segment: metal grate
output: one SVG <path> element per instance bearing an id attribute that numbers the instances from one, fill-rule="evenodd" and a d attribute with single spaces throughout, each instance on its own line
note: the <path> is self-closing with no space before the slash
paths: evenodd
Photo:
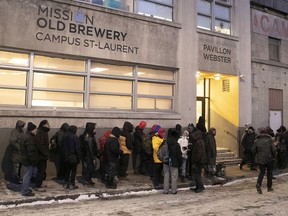
<path id="1" fill-rule="evenodd" d="M 223 79 L 222 82 L 222 92 L 230 92 L 230 80 L 228 79 Z"/>

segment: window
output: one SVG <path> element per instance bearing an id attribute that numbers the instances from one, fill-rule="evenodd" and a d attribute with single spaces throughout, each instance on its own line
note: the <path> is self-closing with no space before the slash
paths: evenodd
<path id="1" fill-rule="evenodd" d="M 18 53 L 14 52 L 0 51 L 0 105 L 17 105 L 24 106 L 26 103 L 26 96 L 25 98 L 27 87 L 27 74 L 29 70 L 29 61 L 28 54 Z"/>
<path id="2" fill-rule="evenodd" d="M 174 88 L 175 84 L 174 80 L 174 73 L 170 71 L 158 70 L 138 67 L 137 70 L 138 79 L 137 86 L 137 109 L 164 110 L 173 110 Z"/>
<path id="3" fill-rule="evenodd" d="M 197 0 L 197 12 L 198 10 L 197 19 L 197 27 L 203 29 L 217 32 L 230 35 L 231 33 L 231 6 L 232 4 L 230 0 Z"/>
<path id="4" fill-rule="evenodd" d="M 83 73 L 85 73 L 85 61 L 68 59 L 52 57 L 45 56 L 35 55 L 34 62 L 33 84 L 32 97 L 32 106 L 64 107 L 77 108 L 82 108 L 84 104 L 83 101 L 84 96 L 84 92 L 85 82 L 84 84 L 85 77 Z"/>
<path id="5" fill-rule="evenodd" d="M 173 70 L 166 70 L 140 67 L 136 65 L 120 65 L 103 63 L 94 61 L 62 58 L 32 54 L 25 54 L 13 52 L 0 51 L 0 105 L 18 105 L 37 108 L 45 107 L 60 108 L 93 109 L 143 111 L 173 111 L 173 107 L 175 92 L 175 75 Z M 29 65 L 30 59 L 33 64 Z"/>
<path id="6" fill-rule="evenodd" d="M 132 12 L 134 12 L 139 14 L 156 18 L 171 21 L 173 21 L 173 0 L 77 0 L 88 3 L 95 4 L 111 8 L 116 9 Z"/>
<path id="7" fill-rule="evenodd" d="M 135 0 L 79 0 L 77 1 L 82 1 L 88 3 L 95 4 L 111 8 L 116 9 L 132 12 L 133 12 L 133 1 Z"/>
<path id="8" fill-rule="evenodd" d="M 137 7 L 136 11 L 139 15 L 140 14 L 157 18 L 166 20 L 173 21 L 173 1 L 171 0 L 137 0 Z"/>
<path id="9" fill-rule="evenodd" d="M 273 38 L 269 37 L 268 39 L 269 47 L 269 60 L 280 61 L 280 47 L 281 41 L 278 39 Z"/>

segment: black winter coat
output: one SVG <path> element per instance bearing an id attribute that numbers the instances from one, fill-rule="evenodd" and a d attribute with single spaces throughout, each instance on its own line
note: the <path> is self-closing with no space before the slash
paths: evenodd
<path id="1" fill-rule="evenodd" d="M 242 138 L 241 143 L 245 151 L 248 151 L 246 152 L 251 153 L 252 151 L 252 147 L 254 143 L 255 137 L 256 139 L 256 134 L 254 133 L 249 133 L 246 131 Z"/>
<path id="2" fill-rule="evenodd" d="M 70 162 L 69 160 L 69 156 L 72 155 L 76 155 L 77 159 L 77 163 L 79 163 L 81 157 L 80 144 L 79 139 L 77 135 L 69 131 L 64 135 L 63 142 L 63 153 L 65 162 Z"/>
<path id="3" fill-rule="evenodd" d="M 215 136 L 210 132 L 208 132 L 205 137 L 205 143 L 206 155 L 207 163 L 210 164 L 214 164 L 216 163 L 217 151 Z"/>
<path id="4" fill-rule="evenodd" d="M 191 153 L 191 163 L 199 165 L 204 164 L 207 162 L 206 159 L 206 154 L 205 143 L 202 137 L 203 135 L 201 131 L 199 129 L 191 134 L 192 138 L 196 141 L 195 142 L 192 146 Z"/>
<path id="5" fill-rule="evenodd" d="M 135 152 L 139 153 L 143 151 L 142 144 L 143 140 L 142 139 L 144 135 L 143 130 L 144 129 L 140 129 L 138 125 L 135 129 L 135 131 L 133 135 L 134 136 L 134 140 L 132 141 L 134 141 L 133 146 L 133 152 Z"/>
<path id="6" fill-rule="evenodd" d="M 173 137 L 168 137 L 166 142 L 167 142 L 169 152 L 170 164 L 171 167 L 180 167 L 182 163 L 182 154 L 180 146 L 177 141 L 177 136 Z"/>
<path id="7" fill-rule="evenodd" d="M 28 131 L 27 131 L 24 137 L 24 140 L 21 146 L 21 161 L 24 166 L 27 166 L 36 165 L 38 160 L 38 152 L 36 140 L 35 135 Z"/>
<path id="8" fill-rule="evenodd" d="M 272 137 L 270 135 L 266 134 L 257 135 L 252 148 L 252 152 L 256 154 L 255 157 L 255 162 L 259 164 L 266 164 L 274 160 L 276 155 L 276 149 L 273 143 Z"/>
<path id="9" fill-rule="evenodd" d="M 87 159 L 91 160 L 95 160 L 97 155 L 98 150 L 97 147 L 97 142 L 95 136 L 88 133 L 81 135 L 82 142 L 81 146 L 82 150 L 82 159 L 87 160 Z"/>
<path id="10" fill-rule="evenodd" d="M 36 138 L 38 151 L 38 159 L 41 160 L 48 160 L 49 156 L 49 145 L 48 128 L 42 127 L 38 127 Z"/>
<path id="11" fill-rule="evenodd" d="M 106 144 L 104 148 L 105 150 L 106 159 L 107 163 L 117 163 L 118 160 L 120 155 L 124 153 L 123 152 L 120 148 L 119 139 L 112 134 L 110 134 L 110 135 L 106 140 Z"/>
<path id="12" fill-rule="evenodd" d="M 133 132 L 134 126 L 129 122 L 125 122 L 123 126 L 123 128 L 120 134 L 120 135 L 125 137 L 126 139 L 126 147 L 130 150 L 134 149 L 133 148 L 133 142 L 131 133 Z"/>

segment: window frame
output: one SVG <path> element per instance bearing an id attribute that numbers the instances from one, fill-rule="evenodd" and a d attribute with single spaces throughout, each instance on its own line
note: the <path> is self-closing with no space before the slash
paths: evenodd
<path id="1" fill-rule="evenodd" d="M 270 37 L 268 37 L 268 50 L 269 60 L 276 61 L 276 62 L 280 62 L 281 56 L 280 57 L 281 51 L 280 53 L 281 45 L 281 40 L 276 38 Z"/>
<path id="2" fill-rule="evenodd" d="M 86 4 L 96 5 L 102 7 L 121 11 L 130 12 L 144 16 L 152 17 L 152 18 L 169 21 L 171 22 L 175 22 L 175 1 L 177 0 L 170 0 L 173 2 L 170 4 L 166 3 L 155 0 L 141 0 L 142 1 L 143 1 L 157 5 L 163 6 L 166 7 L 171 8 L 171 12 L 172 12 L 171 16 L 171 20 L 164 18 L 159 17 L 154 14 L 146 14 L 139 12 L 138 7 L 139 2 L 140 0 L 133 0 L 133 5 L 131 11 L 121 9 L 117 8 L 109 7 L 104 5 L 93 3 L 92 4 L 92 0 L 73 0 L 79 2 Z"/>
<path id="3" fill-rule="evenodd" d="M 197 3 L 197 28 L 201 29 L 218 33 L 222 34 L 227 35 L 233 35 L 232 26 L 233 22 L 232 21 L 233 3 L 232 0 L 227 0 L 227 3 L 226 3 L 221 0 L 199 0 L 195 3 Z M 202 13 L 198 11 L 198 1 L 203 1 L 210 2 L 211 5 L 211 9 L 210 14 L 208 14 Z M 216 7 L 219 6 L 224 7 L 229 9 L 229 20 L 224 18 L 218 17 L 216 17 Z M 228 33 L 216 31 L 216 22 L 218 21 L 228 23 L 230 26 L 229 31 L 230 33 L 228 34 Z M 199 26 L 199 17 L 205 17 L 210 19 L 210 27 L 209 29 Z"/>

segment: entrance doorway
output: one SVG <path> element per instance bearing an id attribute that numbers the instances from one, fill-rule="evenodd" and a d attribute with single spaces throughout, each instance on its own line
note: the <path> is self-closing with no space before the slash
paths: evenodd
<path id="1" fill-rule="evenodd" d="M 209 72 L 201 72 L 203 71 L 197 73 L 197 84 L 196 123 L 201 115 L 205 120 L 205 125 L 208 131 L 212 127 L 216 128 L 217 132 L 216 138 L 217 148 L 226 148 L 238 155 L 239 147 L 238 137 L 239 113 L 239 81 L 238 76 L 225 74 L 220 74 Z"/>

